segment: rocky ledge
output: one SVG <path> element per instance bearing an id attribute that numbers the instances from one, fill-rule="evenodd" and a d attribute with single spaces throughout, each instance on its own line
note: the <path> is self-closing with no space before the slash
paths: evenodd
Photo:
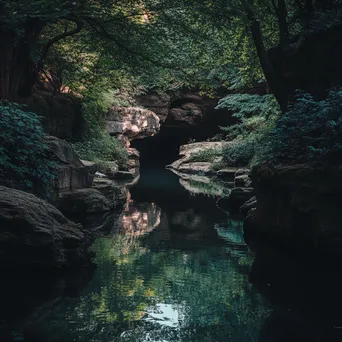
<path id="1" fill-rule="evenodd" d="M 26 267 L 43 269 L 60 268 L 74 268 L 87 260 L 87 248 L 89 244 L 88 236 L 81 225 L 70 221 L 59 211 L 55 207 L 31 194 L 16 190 L 0 186 L 0 262 L 2 268 L 26 268 Z"/>
<path id="2" fill-rule="evenodd" d="M 109 111 L 107 117 L 107 132 L 111 135 L 116 137 L 125 143 L 128 148 L 131 141 L 135 139 L 143 139 L 147 137 L 152 136 L 159 132 L 160 128 L 160 121 L 157 115 L 150 110 L 137 107 L 120 107 L 114 106 Z"/>
<path id="3" fill-rule="evenodd" d="M 217 175 L 220 171 L 215 169 L 213 166 L 217 163 L 221 161 L 220 153 L 224 147 L 231 143 L 223 141 L 221 142 L 201 142 L 184 145 L 180 146 L 180 151 L 179 153 L 180 159 L 179 159 L 166 167 L 179 172 L 192 174 L 213 175 Z M 207 154 L 211 156 L 212 160 L 211 162 L 207 162 L 199 161 L 203 158 L 199 157 Z M 231 168 L 230 173 L 233 178 L 237 168 Z M 223 176 L 224 171 L 220 172 Z M 229 173 L 227 169 L 225 174 Z M 217 157 L 214 157 L 216 153 Z"/>
<path id="4" fill-rule="evenodd" d="M 280 167 L 274 167 L 267 164 L 253 170 L 252 175 L 253 184 L 257 201 L 255 210 L 251 210 L 245 222 L 245 234 L 255 234 L 269 237 L 285 245 L 299 249 L 306 247 L 324 253 L 342 253 L 342 213 L 340 203 L 340 196 L 342 188 L 342 165 L 329 165 L 325 163 L 304 164 Z"/>
<path id="5" fill-rule="evenodd" d="M 255 207 L 256 202 L 254 189 L 252 187 L 252 181 L 250 177 L 251 171 L 246 168 L 233 167 L 217 168 L 221 163 L 222 159 L 222 150 L 227 146 L 229 146 L 230 142 L 220 141 L 222 142 L 202 142 L 184 145 L 180 147 L 180 159 L 170 165 L 166 166 L 180 177 L 180 183 L 186 188 L 199 188 L 194 191 L 213 195 L 219 197 L 218 204 L 223 210 L 228 210 L 234 212 L 240 212 L 246 215 L 249 210 Z M 211 162 L 207 162 L 197 161 L 198 160 L 211 159 Z"/>

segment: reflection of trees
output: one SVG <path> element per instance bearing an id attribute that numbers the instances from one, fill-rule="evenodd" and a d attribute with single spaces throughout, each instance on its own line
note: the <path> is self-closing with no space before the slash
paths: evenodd
<path id="1" fill-rule="evenodd" d="M 47 341 L 86 341 L 98 342 L 117 341 L 123 342 L 132 341 L 199 341 L 203 342 L 222 341 L 256 341 L 260 326 L 267 313 L 259 296 L 250 288 L 244 268 L 238 257 L 233 258 L 228 255 L 225 247 L 213 247 L 195 251 L 161 250 L 152 252 L 149 248 L 143 247 L 138 237 L 130 235 L 119 235 L 112 238 L 98 239 L 92 248 L 96 251 L 96 262 L 98 266 L 95 276 L 80 298 L 66 300 L 44 318 Z M 170 325 L 151 319 L 151 311 L 159 303 L 167 303 L 177 315 L 176 324 Z M 27 329 L 34 327 L 34 321 Z M 66 326 L 65 319 L 70 323 Z"/>

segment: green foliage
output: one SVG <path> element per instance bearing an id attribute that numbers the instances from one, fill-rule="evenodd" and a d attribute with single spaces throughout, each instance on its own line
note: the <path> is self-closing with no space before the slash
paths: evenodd
<path id="1" fill-rule="evenodd" d="M 0 102 L 0 182 L 4 185 L 21 189 L 30 189 L 39 191 L 48 186 L 52 181 L 54 177 L 54 163 L 48 159 L 47 148 L 44 142 L 44 134 L 39 117 L 34 113 L 24 111 L 18 104 L 6 102 Z"/>
<path id="2" fill-rule="evenodd" d="M 226 165 L 233 166 L 247 166 L 251 161 L 255 153 L 256 146 L 257 142 L 254 136 L 239 140 L 234 140 L 229 147 L 224 148 L 223 153 L 223 161 Z"/>
<path id="3" fill-rule="evenodd" d="M 233 117 L 237 118 L 242 120 L 249 117 L 253 115 L 258 115 L 267 116 L 271 108 L 273 110 L 272 104 L 274 99 L 272 95 L 264 95 L 264 96 L 245 94 L 230 94 L 219 101 L 219 102 L 216 108 L 219 109 L 227 109 L 233 112 Z"/>
<path id="4" fill-rule="evenodd" d="M 128 154 L 124 146 L 115 138 L 110 136 L 104 132 L 100 132 L 95 136 L 91 137 L 89 140 L 85 140 L 81 142 L 74 143 L 73 146 L 79 155 L 81 159 L 97 162 L 106 161 L 116 161 L 118 165 L 121 169 L 127 169 L 128 165 Z"/>
<path id="5" fill-rule="evenodd" d="M 231 141 L 230 145 L 224 148 L 223 153 L 223 162 L 229 166 L 245 166 L 250 164 L 258 150 L 263 148 L 265 143 L 264 140 L 268 133 L 273 127 L 276 120 L 280 114 L 279 108 L 273 96 L 269 95 L 264 96 L 244 94 L 234 94 L 226 97 L 220 102 L 218 108 L 228 108 L 234 112 L 233 117 L 237 118 L 238 122 L 234 125 L 227 127 L 221 127 L 222 132 L 225 136 L 225 140 Z"/>
<path id="6" fill-rule="evenodd" d="M 266 160 L 272 159 L 275 163 L 293 163 L 302 162 L 314 159 L 325 154 L 342 148 L 342 90 L 332 90 L 326 99 L 321 101 L 317 101 L 311 96 L 307 94 L 298 94 L 295 102 L 282 117 L 278 120 L 274 129 L 267 138 L 268 142 L 267 147 L 264 152 L 260 151 L 259 160 Z"/>
<path id="7" fill-rule="evenodd" d="M 214 162 L 215 158 L 216 158 L 221 155 L 221 150 L 209 149 L 204 149 L 197 152 L 193 153 L 189 156 L 188 162 Z"/>

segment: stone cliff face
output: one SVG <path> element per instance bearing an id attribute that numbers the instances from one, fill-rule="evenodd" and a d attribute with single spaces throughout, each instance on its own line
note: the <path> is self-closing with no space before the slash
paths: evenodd
<path id="1" fill-rule="evenodd" d="M 130 141 L 137 139 L 143 139 L 154 135 L 158 133 L 160 128 L 160 121 L 157 115 L 153 112 L 149 110 L 137 107 L 113 107 L 108 111 L 107 122 L 107 132 L 111 135 L 116 137 L 125 143 L 128 148 L 130 145 Z"/>
<path id="2" fill-rule="evenodd" d="M 251 211 L 245 223 L 245 230 L 247 234 L 260 234 L 271 237 L 285 245 L 299 248 L 306 247 L 324 253 L 342 253 L 342 230 L 340 224 L 342 220 L 342 212 L 340 206 L 340 195 L 342 188 L 341 165 L 332 166 L 325 164 L 304 164 L 274 168 L 264 165 L 253 171 L 252 178 L 257 200 L 257 207 Z"/>
<path id="3" fill-rule="evenodd" d="M 220 132 L 220 126 L 227 126 L 236 122 L 229 111 L 225 109 L 220 110 L 214 109 L 217 105 L 219 98 L 210 98 L 195 91 L 188 91 L 172 97 L 164 94 L 149 93 L 136 99 L 138 104 L 154 112 L 158 115 L 160 122 L 160 131 L 157 135 L 141 140 L 133 140 L 132 147 L 137 148 L 141 154 L 142 164 L 159 164 L 163 166 L 167 165 L 177 159 L 179 147 L 193 141 L 202 141 L 212 137 L 216 134 Z"/>
<path id="4" fill-rule="evenodd" d="M 51 159 L 56 163 L 56 176 L 54 180 L 53 189 L 57 194 L 64 191 L 86 188 L 91 187 L 97 167 L 94 163 L 82 161 L 69 143 L 65 141 L 52 136 L 47 136 L 45 139 Z"/>
<path id="5" fill-rule="evenodd" d="M 34 92 L 36 93 L 24 101 L 28 108 L 28 110 L 36 113 L 42 117 L 42 124 L 47 134 L 63 139 L 67 139 L 71 136 L 76 137 L 80 137 L 82 134 L 84 126 L 84 121 L 82 105 L 82 98 L 66 94 L 58 94 L 52 95 L 52 93 L 41 91 Z"/>
<path id="6" fill-rule="evenodd" d="M 173 98 L 165 94 L 160 94 L 152 93 L 141 96 L 137 99 L 137 103 L 142 106 L 151 110 L 157 114 L 160 120 L 161 125 L 165 128 L 188 129 L 192 127 L 199 127 L 202 125 L 206 125 L 207 130 L 212 124 L 217 127 L 220 125 L 226 125 L 232 122 L 230 115 L 222 115 L 223 113 L 227 114 L 227 111 L 221 110 L 215 110 L 216 105 L 217 107 L 218 98 L 210 98 L 206 96 L 201 96 L 199 92 L 187 92 Z"/>

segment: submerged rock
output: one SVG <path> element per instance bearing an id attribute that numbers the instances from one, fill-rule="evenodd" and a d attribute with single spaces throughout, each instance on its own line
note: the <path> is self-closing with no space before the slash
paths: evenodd
<path id="1" fill-rule="evenodd" d="M 63 268 L 74 267 L 82 262 L 86 261 L 87 253 L 88 239 L 81 225 L 73 223 L 66 218 L 55 207 L 31 194 L 16 190 L 0 186 L 0 264 L 2 268 L 15 267 L 22 268 L 26 267 L 39 268 Z"/>
<path id="2" fill-rule="evenodd" d="M 110 203 L 112 203 L 113 207 L 118 207 L 123 205 L 126 203 L 127 193 L 128 191 L 126 186 L 119 185 L 112 181 L 108 179 L 95 178 L 92 188 L 97 190 L 98 191 L 109 200 Z"/>

